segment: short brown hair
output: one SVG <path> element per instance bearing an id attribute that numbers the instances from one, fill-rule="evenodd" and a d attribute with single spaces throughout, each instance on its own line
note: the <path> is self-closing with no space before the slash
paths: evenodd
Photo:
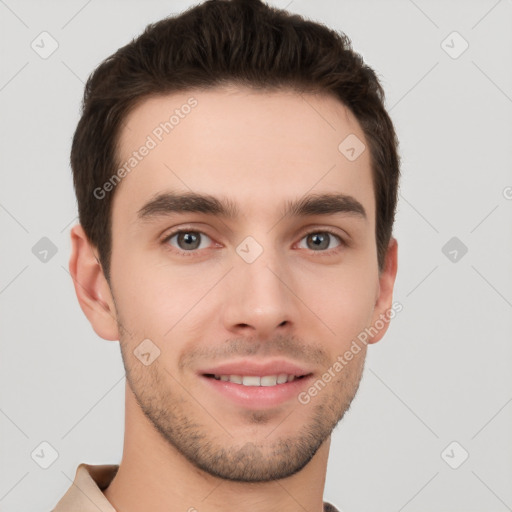
<path id="1" fill-rule="evenodd" d="M 141 35 L 103 61 L 88 78 L 84 93 L 81 116 L 72 141 L 71 161 L 80 222 L 91 243 L 97 248 L 105 276 L 109 280 L 112 240 L 111 210 L 114 191 L 99 200 L 93 192 L 108 180 L 119 166 L 118 143 L 123 122 L 135 105 L 152 96 L 193 89 L 207 89 L 228 84 L 247 86 L 265 90 L 290 89 L 299 92 L 325 93 L 336 97 L 353 112 L 363 130 L 370 150 L 376 206 L 376 238 L 378 266 L 382 270 L 395 216 L 399 175 L 398 142 L 392 122 L 384 107 L 384 92 L 375 73 L 352 48 L 350 39 L 344 34 L 330 29 L 324 25 L 267 5 L 259 0 L 208 0 L 174 17 L 169 17 L 148 26 Z"/>

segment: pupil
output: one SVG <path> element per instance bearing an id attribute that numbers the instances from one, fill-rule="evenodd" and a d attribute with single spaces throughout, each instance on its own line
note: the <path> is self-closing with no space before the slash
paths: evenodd
<path id="1" fill-rule="evenodd" d="M 314 248 L 317 248 L 316 249 L 320 248 L 324 249 L 328 247 L 328 235 L 327 237 L 325 233 L 319 233 L 321 234 L 317 234 L 311 235 L 311 239 L 313 240 Z"/>
<path id="2" fill-rule="evenodd" d="M 194 249 L 198 247 L 199 245 L 199 237 L 196 235 L 189 233 L 191 232 L 187 232 L 185 233 L 180 233 L 178 237 L 178 242 L 184 242 L 190 245 L 188 245 L 188 249 Z"/>

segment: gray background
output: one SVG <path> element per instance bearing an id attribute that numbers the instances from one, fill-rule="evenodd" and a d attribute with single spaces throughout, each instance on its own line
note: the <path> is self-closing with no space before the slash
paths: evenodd
<path id="1" fill-rule="evenodd" d="M 324 497 L 344 512 L 421 511 L 512 511 L 512 365 L 510 337 L 512 318 L 511 216 L 512 208 L 512 1 L 337 1 L 275 0 L 270 2 L 347 32 L 355 48 L 379 74 L 387 94 L 387 105 L 399 133 L 403 175 L 395 234 L 399 241 L 399 271 L 394 298 L 404 305 L 382 341 L 370 347 L 365 373 L 355 402 L 333 435 Z M 0 72 L 1 158 L 0 222 L 2 231 L 0 276 L 1 340 L 0 375 L 1 402 L 0 415 L 0 511 L 49 511 L 72 483 L 77 463 L 119 463 L 122 451 L 124 407 L 124 373 L 118 343 L 98 339 L 79 308 L 67 268 L 70 248 L 69 229 L 77 220 L 69 163 L 70 141 L 77 122 L 84 81 L 99 62 L 142 31 L 146 24 L 192 5 L 192 1 L 83 1 L 51 2 L 0 0 L 1 66 Z M 45 30 L 58 42 L 58 49 L 44 60 L 30 45 Z M 44 441 L 58 451 L 58 458 L 45 470 L 35 453 L 52 454 Z M 41 237 L 48 237 L 58 251 L 41 262 Z M 460 56 L 465 40 L 470 47 Z"/>

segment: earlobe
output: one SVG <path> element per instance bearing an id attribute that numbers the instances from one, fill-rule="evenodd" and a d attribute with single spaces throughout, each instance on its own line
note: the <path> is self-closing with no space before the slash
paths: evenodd
<path id="1" fill-rule="evenodd" d="M 371 336 L 367 343 L 375 343 L 383 337 L 389 326 L 389 312 L 392 308 L 392 304 L 394 285 L 397 273 L 398 243 L 396 239 L 392 237 L 389 242 L 383 269 L 379 276 L 378 291 L 377 299 L 372 320 L 372 325 L 377 332 Z"/>
<path id="2" fill-rule="evenodd" d="M 69 270 L 72 277 L 76 294 L 81 308 L 96 333 L 105 340 L 119 340 L 115 306 L 109 285 L 105 277 L 100 263 L 95 251 L 81 225 L 75 225 L 70 232 L 72 249 L 69 264 Z"/>

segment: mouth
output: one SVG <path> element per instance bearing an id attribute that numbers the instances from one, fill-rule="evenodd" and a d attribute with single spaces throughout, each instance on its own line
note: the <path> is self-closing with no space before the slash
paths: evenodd
<path id="1" fill-rule="evenodd" d="M 200 380 L 204 385 L 205 398 L 218 403 L 220 408 L 230 404 L 238 408 L 253 410 L 264 410 L 292 404 L 297 405 L 299 394 L 310 386 L 314 378 L 314 374 L 291 365 L 285 366 L 279 365 L 280 372 L 274 367 L 274 373 L 271 365 L 267 365 L 265 369 L 241 365 L 213 369 L 199 373 Z"/>

